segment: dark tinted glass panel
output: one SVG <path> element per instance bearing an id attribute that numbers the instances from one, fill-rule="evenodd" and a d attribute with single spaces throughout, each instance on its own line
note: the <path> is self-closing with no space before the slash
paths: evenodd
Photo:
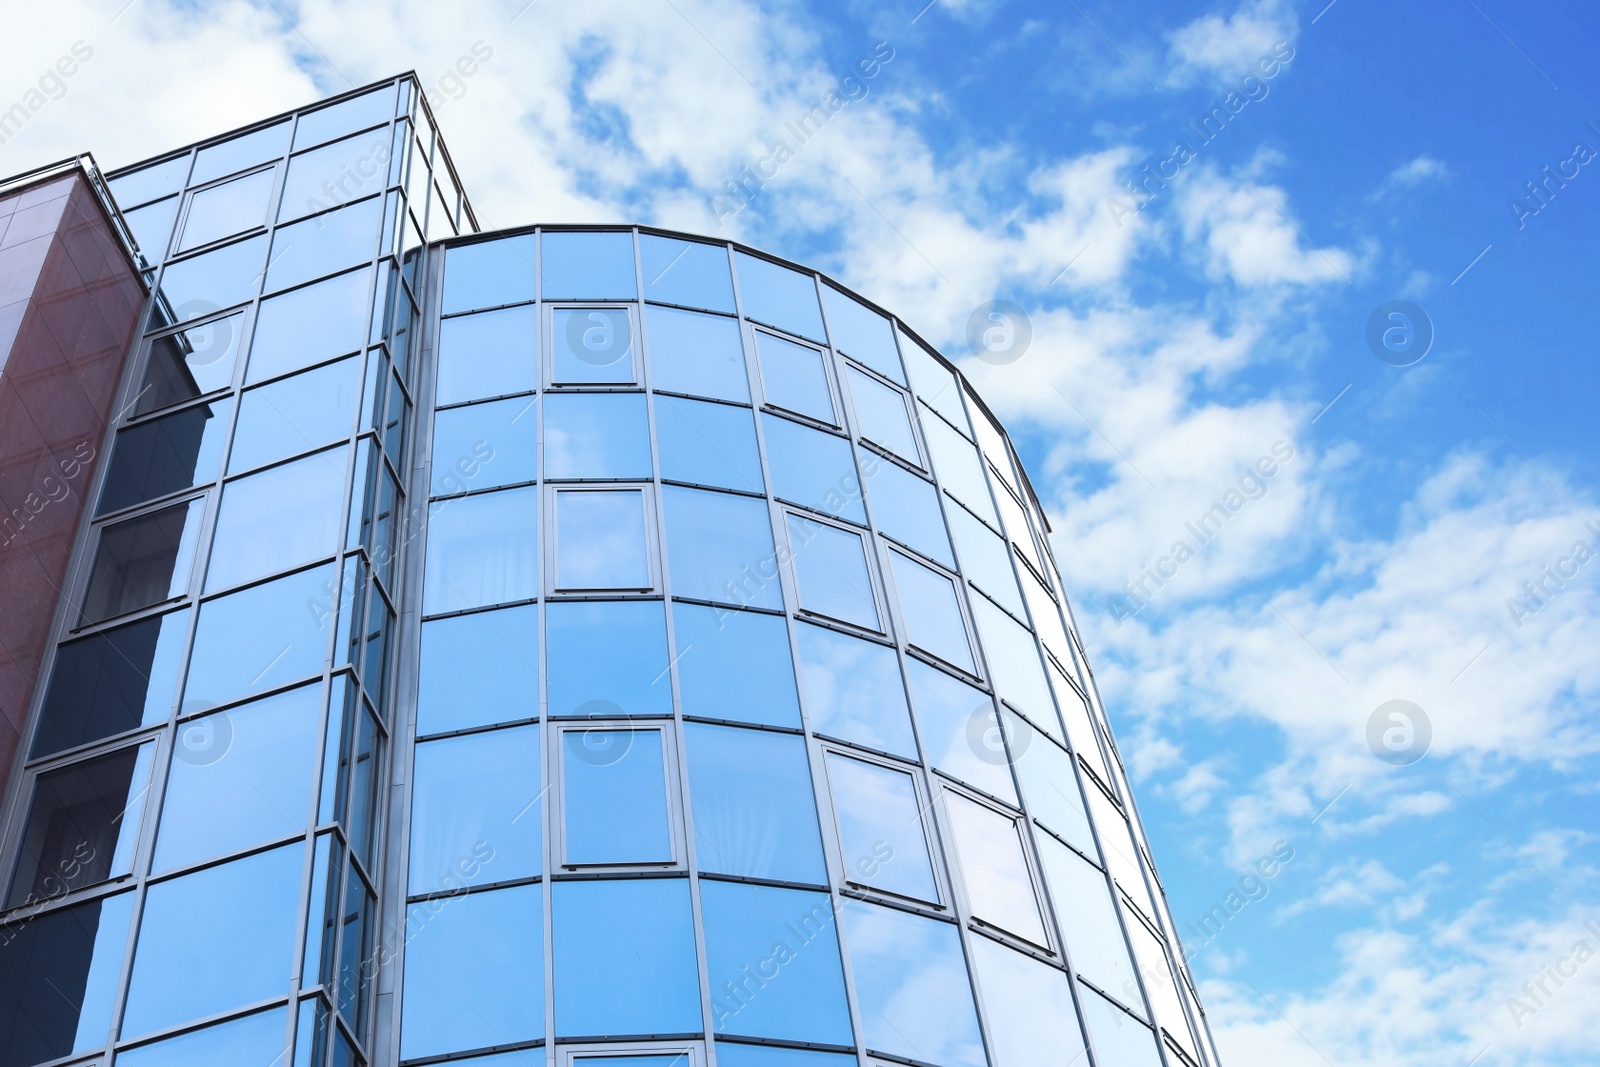
<path id="1" fill-rule="evenodd" d="M 751 412 L 746 408 L 659 395 L 654 398 L 658 442 L 663 478 L 722 488 L 761 492 L 763 483 Z"/>
<path id="2" fill-rule="evenodd" d="M 1084 1062 L 1087 1053 L 1075 1015 L 1070 983 L 1065 973 L 986 938 L 972 938 L 973 968 L 984 1000 L 994 1061 L 1003 1067 L 1055 1067 L 1064 1062 Z M 1129 1067 L 1152 1067 L 1158 1061 L 1130 1059 L 1096 1042 L 1097 1062 Z"/>
<path id="3" fill-rule="evenodd" d="M 810 770 L 803 738 L 784 734 L 689 722 L 685 728 L 693 832 L 699 866 L 704 871 L 798 882 L 826 884 Z"/>
<path id="4" fill-rule="evenodd" d="M 872 630 L 882 630 L 864 545 L 860 534 L 789 514 L 786 519 L 792 560 L 801 607 L 808 611 Z"/>
<path id="5" fill-rule="evenodd" d="M 234 402 L 229 397 L 219 401 L 197 405 L 119 432 L 113 447 L 111 463 L 98 508 L 100 515 L 173 493 L 216 478 Z"/>
<path id="6" fill-rule="evenodd" d="M 372 272 L 365 269 L 336 277 L 262 302 L 258 313 L 246 379 L 250 383 L 257 382 L 358 350 L 364 342 L 369 316 L 369 294 Z"/>
<path id="7" fill-rule="evenodd" d="M 360 358 L 353 357 L 245 392 L 229 458 L 229 472 L 246 470 L 349 437 L 362 391 Z"/>
<path id="8" fill-rule="evenodd" d="M 853 1041 L 832 906 L 828 894 L 709 880 L 701 883 L 708 974 L 712 993 L 712 1009 L 716 1033 L 848 1045 Z"/>
<path id="9" fill-rule="evenodd" d="M 702 1025 L 688 880 L 676 878 L 623 881 L 567 881 L 554 884 L 554 979 L 557 1036 L 643 1035 L 698 1032 Z"/>
<path id="10" fill-rule="evenodd" d="M 532 391 L 538 386 L 538 308 L 526 306 L 449 319 L 440 324 L 438 384 L 436 402 L 441 405 Z M 486 245 L 452 250 L 449 256 Z"/>
<path id="11" fill-rule="evenodd" d="M 200 150 L 197 154 L 190 184 L 201 184 L 259 163 L 281 156 L 288 146 L 290 122 L 282 122 Z"/>
<path id="12" fill-rule="evenodd" d="M 116 1067 L 210 1067 L 217 1064 L 229 1064 L 235 1067 L 276 1067 L 285 1062 L 288 1052 L 284 1044 L 286 1026 L 285 1009 L 277 1008 L 193 1031 L 120 1053 L 116 1057 Z"/>
<path id="13" fill-rule="evenodd" d="M 1084 990 L 1082 996 L 1084 1017 L 1099 1058 L 1129 1067 L 1156 1067 L 1161 1062 L 1153 1031 L 1092 990 Z"/>
<path id="14" fill-rule="evenodd" d="M 641 233 L 639 240 L 645 299 L 697 308 L 733 313 L 735 309 L 726 246 L 683 241 Z"/>
<path id="15" fill-rule="evenodd" d="M 939 900 L 930 859 L 922 805 L 910 773 L 829 752 L 826 763 L 845 876 L 850 882 L 933 903 Z"/>
<path id="16" fill-rule="evenodd" d="M 266 280 L 267 291 L 286 288 L 369 260 L 373 257 L 380 234 L 382 198 L 373 198 L 290 225 L 280 227 L 274 232 L 271 259 Z"/>
<path id="17" fill-rule="evenodd" d="M 881 533 L 951 569 L 956 567 L 935 486 L 890 463 L 862 452 L 861 461 L 868 494 L 872 503 L 873 516 Z"/>
<path id="18" fill-rule="evenodd" d="M 149 263 L 154 264 L 163 259 L 167 251 L 180 199 L 176 197 L 169 198 L 136 210 L 124 213 L 124 218 L 139 248 Z"/>
<path id="19" fill-rule="evenodd" d="M 189 155 L 185 153 L 174 158 L 113 179 L 107 184 L 120 207 L 130 207 L 179 190 L 183 187 L 190 165 Z"/>
<path id="20" fill-rule="evenodd" d="M 865 525 L 866 519 L 852 448 L 848 440 L 771 415 L 762 414 L 762 422 L 773 494 L 786 501 Z"/>
<path id="21" fill-rule="evenodd" d="M 180 595 L 187 588 L 203 501 L 194 499 L 103 528 L 81 615 L 81 622 L 94 622 L 137 609 Z"/>
<path id="22" fill-rule="evenodd" d="M 783 603 L 767 501 L 711 492 L 668 486 L 662 488 L 671 587 L 674 595 L 746 606 L 781 608 Z"/>
<path id="23" fill-rule="evenodd" d="M 305 830 L 310 814 L 314 776 L 321 752 L 323 695 L 320 686 L 308 686 L 258 702 L 187 720 L 178 727 L 158 831 L 153 870 L 162 871 L 238 851 Z"/>
<path id="24" fill-rule="evenodd" d="M 891 648 L 801 622 L 796 628 L 801 680 L 807 714 L 814 731 L 913 759 L 916 749 L 896 655 Z"/>
<path id="25" fill-rule="evenodd" d="M 188 608 L 124 626 L 62 645 L 57 654 L 30 755 L 34 758 L 168 719 L 188 628 Z"/>
<path id="26" fill-rule="evenodd" d="M 766 403 L 831 424 L 837 424 L 833 400 L 824 366 L 822 352 L 817 349 L 794 343 L 757 330 L 755 334 Z"/>
<path id="27" fill-rule="evenodd" d="M 184 709 L 195 712 L 321 672 L 327 658 L 327 629 L 335 587 L 334 568 L 326 565 L 211 600 L 201 606 L 184 698 Z"/>
<path id="28" fill-rule="evenodd" d="M 337 550 L 346 488 L 349 449 L 347 445 L 226 483 L 221 499 L 206 585 L 208 591 L 225 588 L 333 554 Z"/>
<path id="29" fill-rule="evenodd" d="M 889 559 L 908 642 L 958 668 L 974 673 L 976 669 L 966 628 L 957 599 L 955 587 L 949 578 L 897 552 L 890 551 Z"/>
<path id="30" fill-rule="evenodd" d="M 749 387 L 738 320 L 674 309 L 648 306 L 644 310 L 652 388 L 731 401 L 749 402 Z"/>
<path id="31" fill-rule="evenodd" d="M 853 368 L 847 368 L 846 372 L 860 436 L 881 445 L 914 465 L 921 465 L 907 410 L 907 403 L 904 395 Z"/>
<path id="32" fill-rule="evenodd" d="M 587 394 L 552 394 L 545 397 L 545 475 L 547 479 L 584 478 L 646 479 L 652 475 L 645 395 L 591 393 Z"/>
<path id="33" fill-rule="evenodd" d="M 274 184 L 275 170 L 267 169 L 214 186 L 191 195 L 178 251 L 189 250 L 263 225 L 266 221 L 268 202 Z"/>
<path id="34" fill-rule="evenodd" d="M 534 481 L 537 475 L 537 414 L 535 397 L 522 397 L 444 410 L 435 415 L 431 493 L 443 495 Z"/>
<path id="35" fill-rule="evenodd" d="M 418 708 L 418 733 L 429 734 L 537 716 L 539 681 L 538 607 L 530 605 L 430 621 L 423 626 Z"/>
<path id="36" fill-rule="evenodd" d="M 568 729 L 561 732 L 563 840 L 563 862 L 568 866 L 671 863 L 676 858 L 669 818 L 674 806 L 668 798 L 663 731 L 659 729 L 643 729 L 598 725 L 593 727 Z"/>
<path id="37" fill-rule="evenodd" d="M 663 604 L 658 601 L 618 601 L 610 602 L 558 602 L 547 605 L 548 705 L 550 715 L 604 717 L 668 715 L 672 712 Z"/>
<path id="38" fill-rule="evenodd" d="M 300 115 L 294 138 L 294 147 L 298 149 L 317 144 L 347 131 L 360 129 L 388 121 L 395 109 L 395 88 L 389 85 L 327 107 Z"/>
<path id="39" fill-rule="evenodd" d="M 149 341 L 143 379 L 134 414 L 141 414 L 184 401 L 229 386 L 232 382 L 243 324 L 243 314 L 226 317 Z"/>
<path id="40" fill-rule="evenodd" d="M 524 488 L 453 499 L 436 506 L 428 525 L 423 611 L 430 614 L 529 599 L 539 594 L 538 518 L 539 500 L 537 488 Z"/>
<path id="41" fill-rule="evenodd" d="M 537 875 L 541 870 L 541 786 L 539 729 L 532 725 L 425 742 L 416 746 L 408 894 L 446 893 L 469 885 L 512 880 Z"/>
<path id="42" fill-rule="evenodd" d="M 800 716 L 786 623 L 782 617 L 680 603 L 673 606 L 680 697 L 685 715 L 788 727 L 800 727 Z"/>
<path id="43" fill-rule="evenodd" d="M 636 381 L 635 350 L 631 313 L 621 308 L 557 308 L 552 313 L 552 381 L 556 384 L 628 384 Z"/>
<path id="44" fill-rule="evenodd" d="M 1008 756 L 991 696 L 937 669 L 913 659 L 906 660 L 913 701 L 929 761 L 938 770 L 1015 805 L 1017 799 L 1008 765 Z"/>
<path id="45" fill-rule="evenodd" d="M 125 893 L 23 920 L 0 931 L 0 1058 L 2 1067 L 25 1067 L 102 1046 L 107 1041 L 132 911 L 133 894 Z"/>
<path id="46" fill-rule="evenodd" d="M 954 792 L 946 791 L 945 801 L 954 849 L 954 867 L 960 876 L 973 917 L 1040 946 L 1049 946 L 1036 892 L 1016 819 Z"/>
<path id="47" fill-rule="evenodd" d="M 642 490 L 568 490 L 555 492 L 556 591 L 649 590 L 654 584 L 647 543 L 645 500 Z"/>
<path id="48" fill-rule="evenodd" d="M 377 129 L 341 140 L 290 158 L 278 215 L 279 223 L 352 202 L 383 188 L 386 184 L 392 148 L 389 129 Z"/>
<path id="49" fill-rule="evenodd" d="M 626 232 L 591 233 L 547 232 L 543 234 L 542 262 L 543 298 L 547 300 L 588 299 L 633 300 L 637 295 L 631 234 Z"/>
<path id="50" fill-rule="evenodd" d="M 906 381 L 896 348 L 893 327 L 888 319 L 824 283 L 822 291 L 834 347 L 888 378 L 902 384 Z"/>
<path id="51" fill-rule="evenodd" d="M 148 742 L 38 776 L 35 785 L 18 863 L 7 898 L 7 907 L 51 899 L 130 871 L 139 828 L 154 746 Z"/>
<path id="52" fill-rule="evenodd" d="M 248 300 L 256 294 L 265 262 L 266 235 L 260 235 L 168 265 L 162 276 L 156 309 L 152 313 L 152 323 L 183 322 Z"/>
<path id="53" fill-rule="evenodd" d="M 537 250 L 535 237 L 530 234 L 450 248 L 447 252 L 444 275 L 443 314 L 449 314 L 534 300 L 537 295 Z"/>
<path id="54" fill-rule="evenodd" d="M 824 344 L 826 339 L 814 280 L 811 276 L 741 252 L 735 252 L 742 305 L 744 316 Z"/>

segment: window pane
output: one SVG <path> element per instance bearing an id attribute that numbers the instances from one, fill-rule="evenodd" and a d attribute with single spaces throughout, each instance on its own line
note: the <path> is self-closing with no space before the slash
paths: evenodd
<path id="1" fill-rule="evenodd" d="M 286 121 L 200 150 L 196 157 L 189 184 L 200 184 L 282 155 L 288 146 L 290 123 Z"/>
<path id="2" fill-rule="evenodd" d="M 937 418 L 925 418 L 921 420 L 925 438 L 932 456 L 933 466 L 942 487 L 992 525 L 999 525 L 979 455 L 974 446 Z"/>
<path id="3" fill-rule="evenodd" d="M 150 264 L 159 263 L 166 255 L 170 242 L 173 226 L 180 201 L 179 196 L 169 198 L 136 210 L 125 212 L 124 218 L 140 250 Z"/>
<path id="4" fill-rule="evenodd" d="M 147 742 L 38 776 L 35 784 L 19 858 L 5 906 L 9 907 L 57 898 L 67 893 L 130 872 L 138 835 L 154 746 Z"/>
<path id="5" fill-rule="evenodd" d="M 1098 1060 L 1128 1067 L 1157 1067 L 1161 1061 L 1151 1029 L 1137 1021 L 1092 990 L 1084 989 L 1081 998 L 1085 1020 L 1094 1044 Z"/>
<path id="6" fill-rule="evenodd" d="M 715 1033 L 847 1045 L 853 1042 L 831 901 L 827 894 L 781 888 L 707 880 L 700 883 Z"/>
<path id="7" fill-rule="evenodd" d="M 201 607 L 185 690 L 185 709 L 201 710 L 321 672 L 328 656 L 327 625 L 335 583 L 333 565 L 325 565 L 206 602 Z"/>
<path id="8" fill-rule="evenodd" d="M 1003 539 L 981 524 L 965 509 L 952 505 L 947 508 L 951 531 L 960 557 L 962 575 L 1020 618 L 1025 613 L 1010 554 Z"/>
<path id="9" fill-rule="evenodd" d="M 673 609 L 680 697 L 684 715 L 799 728 L 801 721 L 786 623 L 781 617 L 674 602 Z"/>
<path id="10" fill-rule="evenodd" d="M 652 475 L 647 417 L 644 394 L 552 394 L 545 397 L 545 475 L 547 479 L 590 478 L 627 479 L 648 479 Z"/>
<path id="11" fill-rule="evenodd" d="M 599 726 L 562 730 L 562 806 L 564 827 L 563 852 L 565 865 L 634 864 L 672 863 L 675 857 L 669 821 L 673 807 L 667 797 L 663 732 L 658 729 L 635 730 Z"/>
<path id="12" fill-rule="evenodd" d="M 415 904 L 408 909 L 405 983 L 401 1030 L 401 1056 L 407 1059 L 536 1039 L 544 1036 L 543 886 L 528 885 Z"/>
<path id="13" fill-rule="evenodd" d="M 168 265 L 163 272 L 156 308 L 152 313 L 157 322 L 179 322 L 198 317 L 250 299 L 256 295 L 265 263 L 266 236 L 259 235 Z"/>
<path id="14" fill-rule="evenodd" d="M 1086 1054 L 1073 1003 L 1068 975 L 984 937 L 971 938 L 974 972 L 983 995 L 996 1067 L 1052 1067 L 1083 1061 Z M 1134 1067 L 1135 1061 L 1126 1060 L 1097 1044 L 1097 1062 L 1124 1067 Z"/>
<path id="15" fill-rule="evenodd" d="M 62 645 L 57 653 L 29 757 L 36 758 L 146 725 L 165 721 L 169 716 L 188 625 L 188 609 L 157 616 Z"/>
<path id="16" fill-rule="evenodd" d="M 424 584 L 424 613 L 430 614 L 528 599 L 539 595 L 538 518 L 539 498 L 536 486 L 453 499 L 437 505 L 428 523 L 426 570 Z"/>
<path id="17" fill-rule="evenodd" d="M 797 344 L 757 330 L 754 335 L 756 339 L 765 398 L 768 403 L 831 424 L 838 424 L 823 361 L 823 353 L 811 347 Z"/>
<path id="18" fill-rule="evenodd" d="M 630 313 L 623 308 L 558 308 L 552 312 L 553 382 L 557 384 L 628 384 L 636 381 L 633 332 Z"/>
<path id="19" fill-rule="evenodd" d="M 718 1067 L 851 1067 L 856 1061 L 853 1055 L 777 1046 L 718 1041 L 715 1045 Z"/>
<path id="20" fill-rule="evenodd" d="M 1064 846 L 1044 836 L 1036 835 L 1040 858 L 1065 943 L 1065 951 L 1077 973 L 1135 1007 L 1141 1004 L 1131 958 L 1104 874 Z"/>
<path id="21" fill-rule="evenodd" d="M 867 521 L 851 445 L 848 440 L 768 414 L 762 414 L 762 422 L 773 494 L 783 500 L 862 525 Z"/>
<path id="22" fill-rule="evenodd" d="M 442 312 L 446 314 L 530 301 L 537 297 L 537 254 L 535 237 L 529 234 L 449 248 L 446 253 Z"/>
<path id="23" fill-rule="evenodd" d="M 440 327 L 438 381 L 436 403 L 441 405 L 531 391 L 538 386 L 538 316 L 536 306 L 524 306 L 445 320 Z M 451 249 L 451 257 L 463 249 Z"/>
<path id="24" fill-rule="evenodd" d="M 226 588 L 337 552 L 346 490 L 349 449 L 346 445 L 228 483 L 223 490 L 206 585 L 208 590 Z"/>
<path id="25" fill-rule="evenodd" d="M 1036 645 L 1032 636 L 1026 629 L 981 597 L 972 597 L 971 604 L 979 637 L 991 675 L 991 680 L 1000 697 L 1037 722 L 1052 722 L 1055 713 Z"/>
<path id="26" fill-rule="evenodd" d="M 915 465 L 921 464 L 903 395 L 862 373 L 847 367 L 846 372 L 861 438 L 881 445 Z"/>
<path id="27" fill-rule="evenodd" d="M 648 590 L 654 585 L 647 544 L 645 497 L 641 490 L 594 491 L 590 490 L 568 490 L 555 493 L 557 591 Z"/>
<path id="28" fill-rule="evenodd" d="M 558 1037 L 587 1037 L 689 1033 L 698 1032 L 702 1026 L 693 926 L 686 878 L 638 880 L 566 881 L 554 884 L 555 1025 Z"/>
<path id="29" fill-rule="evenodd" d="M 751 411 L 745 408 L 658 395 L 654 399 L 662 478 L 721 488 L 758 492 L 764 489 Z"/>
<path id="30" fill-rule="evenodd" d="M 869 1049 L 946 1067 L 983 1067 L 987 1064 L 957 929 L 954 925 L 847 898 L 841 905 L 866 1044 Z"/>
<path id="31" fill-rule="evenodd" d="M 811 276 L 741 252 L 735 252 L 743 313 L 747 317 L 821 343 L 826 341 L 814 280 Z"/>
<path id="32" fill-rule="evenodd" d="M 260 702 L 184 721 L 178 728 L 155 850 L 154 869 L 160 871 L 231 853 L 303 830 L 308 822 L 316 766 L 321 753 L 322 687 L 308 686 Z"/>
<path id="33" fill-rule="evenodd" d="M 800 622 L 796 627 L 801 679 L 809 723 L 816 732 L 913 759 L 917 753 L 896 655 L 892 648 Z"/>
<path id="34" fill-rule="evenodd" d="M 289 1051 L 284 1044 L 286 1025 L 285 1010 L 281 1007 L 190 1032 L 119 1053 L 115 1061 L 117 1067 L 206 1067 L 213 1064 L 227 1063 L 241 1067 L 276 1067 L 285 1061 Z"/>
<path id="35" fill-rule="evenodd" d="M 696 851 L 701 871 L 826 885 L 811 777 L 804 739 L 798 736 L 688 722 L 685 727 L 689 781 Z M 713 982 L 714 997 L 719 995 L 720 983 Z"/>
<path id="36" fill-rule="evenodd" d="M 1136 960 L 1154 1015 L 1154 1021 L 1194 1059 L 1198 1059 L 1185 1015 L 1174 982 L 1163 945 L 1145 924 L 1135 919 L 1128 918 L 1128 929 Z"/>
<path id="37" fill-rule="evenodd" d="M 556 716 L 643 716 L 672 714 L 663 604 L 658 601 L 551 602 L 547 608 L 549 685 L 547 695 L 549 714 Z"/>
<path id="38" fill-rule="evenodd" d="M 144 375 L 134 413 L 141 414 L 184 401 L 228 386 L 232 383 L 235 363 L 243 326 L 243 315 L 239 313 L 149 341 Z"/>
<path id="39" fill-rule="evenodd" d="M 735 308 L 726 246 L 683 241 L 641 233 L 639 240 L 646 299 L 734 314 Z"/>
<path id="40" fill-rule="evenodd" d="M 187 152 L 174 158 L 113 179 L 108 184 L 119 206 L 130 207 L 183 188 L 190 164 Z"/>
<path id="41" fill-rule="evenodd" d="M 229 472 L 246 470 L 349 437 L 362 391 L 360 358 L 353 357 L 245 392 L 229 458 Z"/>
<path id="42" fill-rule="evenodd" d="M 80 624 L 94 622 L 151 605 L 182 594 L 187 588 L 204 501 L 203 497 L 103 527 L 80 618 Z"/>
<path id="43" fill-rule="evenodd" d="M 968 424 L 962 401 L 962 391 L 952 371 L 921 346 L 912 341 L 902 333 L 900 346 L 908 367 L 915 394 L 926 404 L 963 433 L 968 433 Z"/>
<path id="44" fill-rule="evenodd" d="M 863 452 L 861 456 L 862 470 L 873 505 L 873 515 L 880 533 L 954 570 L 955 561 L 941 511 L 937 489 L 933 485 L 889 462 L 878 459 Z"/>
<path id="45" fill-rule="evenodd" d="M 989 695 L 935 668 L 908 658 L 907 663 L 913 701 L 929 761 L 936 769 L 1014 805 L 1018 800 L 1008 765 L 1008 755 L 1001 740 L 993 700 Z"/>
<path id="46" fill-rule="evenodd" d="M 789 514 L 786 518 L 791 554 L 801 607 L 809 611 L 876 631 L 882 629 L 862 539 L 859 534 Z"/>
<path id="47" fill-rule="evenodd" d="M 675 595 L 720 602 L 781 609 L 783 604 L 767 502 L 720 493 L 665 486 L 662 491 L 671 586 Z"/>
<path id="48" fill-rule="evenodd" d="M 246 382 L 255 383 L 361 349 L 365 339 L 369 316 L 369 290 L 372 273 L 370 269 L 352 272 L 261 302 L 252 342 Z"/>
<path id="49" fill-rule="evenodd" d="M 841 857 L 847 881 L 935 904 L 940 900 L 934 881 L 920 801 L 911 774 L 829 752 L 827 768 L 842 853 Z"/>
<path id="50" fill-rule="evenodd" d="M 103 514 L 145 502 L 216 478 L 233 406 L 231 397 L 219 401 L 197 405 L 119 432 L 115 439 L 110 466 L 97 511 Z"/>
<path id="51" fill-rule="evenodd" d="M 1099 857 L 1074 771 L 1071 755 L 1034 729 L 1029 723 L 1007 710 L 1004 716 L 1011 746 L 1011 755 L 1023 795 L 1033 818 L 1090 857 Z"/>
<path id="52" fill-rule="evenodd" d="M 908 641 L 913 645 L 963 670 L 976 673 L 971 647 L 953 583 L 948 578 L 891 549 L 889 557 Z"/>
<path id="53" fill-rule="evenodd" d="M 190 200 L 178 251 L 195 248 L 265 224 L 268 202 L 274 183 L 275 169 L 266 169 L 193 194 Z"/>
<path id="54" fill-rule="evenodd" d="M 637 296 L 631 232 L 578 233 L 574 232 L 544 232 L 542 240 L 542 270 L 545 300 L 592 299 L 633 300 Z"/>
<path id="55" fill-rule="evenodd" d="M 1049 943 L 1039 911 L 1037 897 L 1015 820 L 947 789 L 945 797 L 961 877 L 973 916 L 1046 948 Z"/>
<path id="56" fill-rule="evenodd" d="M 902 384 L 906 382 L 895 343 L 893 327 L 888 319 L 825 283 L 821 286 L 834 348 L 887 377 Z"/>
<path id="57" fill-rule="evenodd" d="M 302 114 L 296 127 L 294 147 L 298 149 L 313 145 L 344 132 L 386 122 L 391 118 L 395 108 L 395 91 L 392 85 L 377 89 L 324 108 Z"/>
<path id="58" fill-rule="evenodd" d="M 431 493 L 441 495 L 534 481 L 537 473 L 537 417 L 535 397 L 524 397 L 443 410 L 435 415 Z"/>
<path id="59" fill-rule="evenodd" d="M 147 891 L 136 954 L 124 1011 L 122 1033 L 131 1037 L 287 993 L 292 968 L 298 921 L 304 845 L 297 843 L 155 884 Z"/>
<path id="60" fill-rule="evenodd" d="M 280 227 L 275 231 L 266 282 L 267 291 L 282 289 L 371 260 L 375 254 L 382 227 L 382 197 L 373 198 L 290 225 Z"/>
<path id="61" fill-rule="evenodd" d="M 0 1049 L 0 1062 L 7 1067 L 24 1067 L 103 1046 L 107 1040 L 130 924 L 134 894 L 125 893 L 28 918 L 0 930 Z"/>
<path id="62" fill-rule="evenodd" d="M 647 305 L 644 311 L 649 347 L 651 382 L 655 389 L 748 403 L 749 389 L 738 320 Z"/>
<path id="63" fill-rule="evenodd" d="M 423 625 L 417 719 L 417 731 L 424 735 L 537 716 L 539 672 L 538 609 L 532 605 L 433 620 Z"/>
<path id="64" fill-rule="evenodd" d="M 280 223 L 350 202 L 363 195 L 382 189 L 386 183 L 392 149 L 390 129 L 384 128 L 353 136 L 292 157 L 289 162 L 278 217 Z"/>
<path id="65" fill-rule="evenodd" d="M 541 872 L 541 775 L 539 727 L 526 726 L 424 742 L 416 745 L 408 895 L 451 892 L 464 886 L 536 876 Z"/>

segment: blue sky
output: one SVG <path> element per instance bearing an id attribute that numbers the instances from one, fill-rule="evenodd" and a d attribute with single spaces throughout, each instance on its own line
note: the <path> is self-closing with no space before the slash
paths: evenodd
<path id="1" fill-rule="evenodd" d="M 542 220 L 641 221 L 731 236 L 824 268 L 898 313 L 963 365 L 1014 433 L 1055 529 L 1054 542 L 1181 928 L 1224 898 L 1255 858 L 1286 841 L 1295 857 L 1194 959 L 1226 1061 L 1285 1065 L 1594 1064 L 1600 961 L 1538 997 L 1524 991 L 1584 939 L 1600 951 L 1596 799 L 1600 561 L 1573 557 L 1577 541 L 1600 549 L 1597 316 L 1590 262 L 1600 224 L 1600 139 L 1599 11 L 1583 4 L 1450 0 L 1401 8 L 1368 0 L 1153 2 L 784 4 L 691 0 L 591 3 L 389 0 L 283 3 L 76 0 L 14 14 L 0 47 L 0 107 L 8 106 L 80 38 L 95 55 L 0 153 L 6 174 L 86 148 L 111 167 L 405 68 L 428 82 L 448 142 L 486 227 Z M 718 219 L 713 199 L 883 42 L 894 56 L 739 212 Z M 1130 618 L 1112 605 L 1275 446 L 1290 453 L 1256 495 Z M 1024 357 L 1003 367 L 977 362 L 963 340 L 972 310 L 999 297 L 1025 309 L 1034 337 Z M 1404 368 L 1378 360 L 1364 338 L 1371 313 L 1394 299 L 1420 306 L 1436 335 L 1425 359 Z M 1391 699 L 1423 708 L 1434 736 L 1424 759 L 1396 768 L 1368 748 L 1367 720 Z M 1195 154 L 1137 213 L 1113 206 L 1143 165 L 1169 159 L 1182 138 Z M 1506 603 L 1566 558 L 1577 575 L 1518 619 Z M 1233 89 L 1250 97 L 1207 145 L 1185 128 Z M 1523 188 L 1547 167 L 1577 172 L 1540 205 Z M 447 74 L 480 41 L 493 53 L 469 78 Z"/>

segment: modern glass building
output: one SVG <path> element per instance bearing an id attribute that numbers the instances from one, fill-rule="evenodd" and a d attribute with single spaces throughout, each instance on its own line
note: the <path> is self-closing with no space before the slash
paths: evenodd
<path id="1" fill-rule="evenodd" d="M 7 715 L 17 728 L 0 829 L 0 1066 L 87 1065 L 690 1067 L 1213 1067 L 1214 1051 L 1049 546 L 1045 518 L 1005 432 L 957 371 L 904 324 L 815 271 L 730 243 L 640 227 L 533 226 L 482 234 L 414 78 L 407 75 L 100 178 L 87 161 L 68 168 L 138 292 L 76 494 L 82 513 L 61 551 L 60 594 L 38 611 L 41 646 Z M 27 197 L 60 170 L 0 186 L 0 205 Z"/>

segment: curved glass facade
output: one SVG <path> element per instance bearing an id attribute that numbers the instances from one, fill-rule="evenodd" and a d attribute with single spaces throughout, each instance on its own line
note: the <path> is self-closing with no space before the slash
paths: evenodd
<path id="1" fill-rule="evenodd" d="M 952 367 L 897 321 L 818 274 L 735 245 L 646 229 L 543 227 L 480 236 L 412 80 L 404 78 L 117 177 L 111 184 L 157 273 L 148 333 L 136 352 L 107 463 L 8 806 L 8 910 L 0 919 L 0 1064 L 401 1064 L 785 1067 L 905 1063 L 950 1067 L 1139 1067 L 1217 1062 L 1045 536 L 1045 519 L 1003 430 Z"/>

